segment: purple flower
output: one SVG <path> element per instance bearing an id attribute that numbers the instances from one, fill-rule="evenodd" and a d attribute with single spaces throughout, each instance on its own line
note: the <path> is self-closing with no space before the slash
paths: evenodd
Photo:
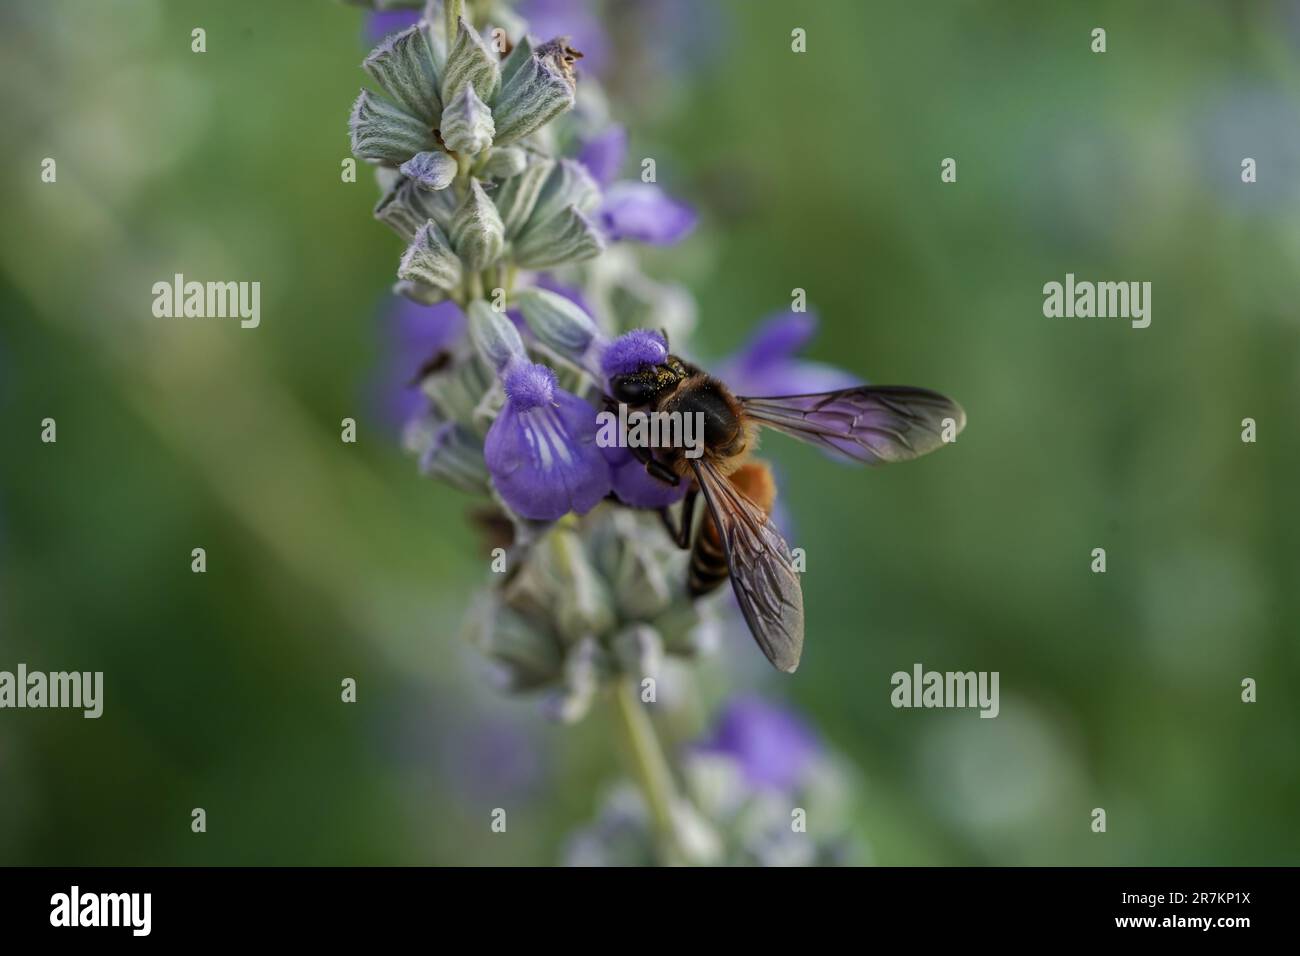
<path id="1" fill-rule="evenodd" d="M 799 786 L 808 770 L 821 751 L 821 746 L 811 728 L 792 712 L 770 704 L 757 697 L 748 696 L 735 699 L 723 710 L 711 738 L 699 746 L 702 751 L 727 755 L 739 764 L 751 785 L 765 789 L 788 790 Z"/>
<path id="2" fill-rule="evenodd" d="M 837 390 L 863 384 L 862 380 L 831 365 L 794 358 L 815 334 L 818 322 L 815 314 L 786 311 L 767 316 L 741 349 L 716 367 L 715 372 L 737 395 L 770 396 L 808 394 Z"/>
<path id="3" fill-rule="evenodd" d="M 685 237 L 696 226 L 697 216 L 692 206 L 671 197 L 657 185 L 636 180 L 615 181 L 627 155 L 627 134 L 622 126 L 612 125 L 604 132 L 585 141 L 579 150 L 577 159 L 605 191 L 597 216 L 603 229 L 611 240 L 629 240 L 658 245 L 673 244 Z"/>
<path id="4" fill-rule="evenodd" d="M 686 493 L 690 483 L 684 481 L 674 486 L 650 475 L 642 462 L 638 461 L 629 448 L 610 446 L 601 449 L 609 465 L 613 492 L 626 504 L 636 508 L 663 508 L 680 501 Z"/>
<path id="5" fill-rule="evenodd" d="M 613 184 L 606 190 L 599 212 L 600 223 L 611 240 L 631 240 L 657 245 L 668 245 L 678 242 L 693 229 L 697 221 L 697 215 L 690 205 L 672 198 L 655 184 L 636 181 L 620 181 Z"/>
<path id="6" fill-rule="evenodd" d="M 601 358 L 601 367 L 607 378 L 635 372 L 647 365 L 658 365 L 667 358 L 668 352 L 666 341 L 660 333 L 644 329 L 634 329 L 618 337 L 608 344 Z"/>
<path id="7" fill-rule="evenodd" d="M 496 717 L 482 717 L 470 722 L 452 719 L 441 725 L 444 729 L 439 734 L 440 759 L 446 778 L 454 781 L 467 800 L 479 801 L 506 792 L 522 796 L 534 793 L 546 775 L 537 734 L 524 732 L 518 722 Z"/>
<path id="8" fill-rule="evenodd" d="M 582 67 L 600 75 L 610 60 L 610 40 L 600 21 L 594 14 L 587 0 L 525 0 L 519 6 L 518 13 L 528 21 L 528 33 L 540 37 L 565 36 L 571 37 L 571 46 L 583 53 Z"/>
<path id="9" fill-rule="evenodd" d="M 602 500 L 611 489 L 610 469 L 596 442 L 596 411 L 587 403 L 558 387 L 555 373 L 545 366 L 518 360 L 505 369 L 502 380 L 508 401 L 486 435 L 484 453 L 496 489 L 508 506 L 523 517 L 533 520 L 556 520 L 571 511 L 584 514 Z"/>
<path id="10" fill-rule="evenodd" d="M 421 373 L 439 354 L 449 348 L 465 331 L 465 317 L 456 304 L 449 301 L 430 306 L 421 305 L 402 297 L 395 297 L 384 316 L 388 327 L 386 347 L 377 389 L 380 418 L 392 424 L 400 426 L 425 407 L 425 399 L 419 388 Z"/>
<path id="11" fill-rule="evenodd" d="M 602 133 L 584 142 L 578 153 L 578 161 L 584 165 L 602 188 L 606 188 L 614 181 L 622 167 L 626 157 L 628 141 L 625 128 L 619 125 L 611 125 Z"/>
<path id="12" fill-rule="evenodd" d="M 415 24 L 420 18 L 420 11 L 416 9 L 399 9 L 395 10 L 373 12 L 366 17 L 365 30 L 367 42 L 372 45 L 378 42 L 391 33 L 395 33 Z"/>

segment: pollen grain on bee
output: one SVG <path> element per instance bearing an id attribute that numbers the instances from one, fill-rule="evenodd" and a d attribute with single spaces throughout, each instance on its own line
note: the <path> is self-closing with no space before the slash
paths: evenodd
<path id="1" fill-rule="evenodd" d="M 698 459 L 704 452 L 705 421 L 703 412 L 690 412 L 629 409 L 626 403 L 619 403 L 617 413 L 608 409 L 598 413 L 596 442 L 599 447 L 652 448 L 681 450 L 687 459 Z"/>

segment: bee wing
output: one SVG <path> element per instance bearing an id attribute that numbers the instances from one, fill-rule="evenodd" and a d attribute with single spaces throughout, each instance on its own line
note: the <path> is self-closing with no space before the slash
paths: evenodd
<path id="1" fill-rule="evenodd" d="M 873 465 L 909 460 L 932 451 L 943 444 L 942 431 L 945 418 L 955 422 L 954 436 L 964 428 L 967 419 L 961 406 L 944 395 L 925 389 L 906 386 L 863 386 L 826 393 L 773 397 L 739 397 L 746 414 L 761 424 L 856 461 Z"/>
<path id="2" fill-rule="evenodd" d="M 794 672 L 799 664 L 804 636 L 804 617 L 801 587 L 787 544 L 760 507 L 741 492 L 708 461 L 690 460 L 698 484 L 707 503 L 725 553 L 731 581 L 742 612 L 752 634 L 768 659 L 777 668 L 788 673 Z"/>

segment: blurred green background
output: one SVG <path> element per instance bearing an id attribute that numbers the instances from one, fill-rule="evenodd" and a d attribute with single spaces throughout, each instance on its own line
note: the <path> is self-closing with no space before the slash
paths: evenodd
<path id="1" fill-rule="evenodd" d="M 777 678 L 740 636 L 704 665 L 712 702 L 749 687 L 800 710 L 859 773 L 855 821 L 879 864 L 1293 864 L 1300 862 L 1298 725 L 1300 320 L 1296 305 L 1300 226 L 1300 14 L 1294 4 L 799 3 L 698 3 L 704 20 L 652 41 L 696 50 L 690 70 L 612 93 L 615 116 L 632 123 L 632 156 L 657 156 L 661 183 L 697 204 L 704 221 L 686 244 L 645 257 L 651 274 L 686 284 L 700 301 L 699 358 L 723 356 L 801 286 L 823 322 L 810 354 L 880 382 L 927 385 L 959 398 L 971 420 L 956 446 L 921 463 L 863 474 L 777 437 L 768 441 L 808 564 L 808 647 L 798 676 Z M 485 577 L 464 513 L 472 500 L 424 480 L 368 406 L 387 334 L 382 315 L 400 243 L 371 217 L 373 183 L 340 183 L 348 109 L 362 81 L 363 13 L 330 2 L 18 0 L 0 12 L 5 140 L 0 243 L 0 489 L 0 668 L 104 670 L 105 715 L 95 722 L 66 711 L 0 711 L 0 864 L 549 863 L 621 767 L 600 709 L 573 730 L 546 724 L 533 701 L 499 698 L 456 633 L 469 594 Z M 262 327 L 153 319 L 151 287 L 174 275 L 261 281 Z M 891 708 L 889 675 L 918 661 L 931 669 L 1001 671 L 1001 717 Z M 1043 318 L 1041 287 L 1070 271 L 1081 279 L 1152 281 L 1153 324 Z M 510 807 L 509 835 L 491 834 L 488 813 Z M 338 441 L 343 416 L 362 422 L 356 446 Z M 358 704 L 339 703 L 341 678 L 358 680 Z M 190 808 L 207 809 L 208 833 L 190 833 Z M 1108 573 L 1089 573 L 1092 548 L 1107 548 Z M 1108 53 L 1089 51 L 1092 27 L 1108 29 Z M 1107 808 L 1108 833 L 1089 831 L 1091 808 Z M 57 419 L 58 444 L 39 442 L 42 418 Z M 621 56 L 636 57 L 646 37 L 620 36 Z M 942 158 L 958 160 L 958 183 L 939 182 Z M 808 53 L 790 53 L 791 28 L 807 30 Z M 1260 423 L 1256 445 L 1239 441 L 1245 416 Z M 1259 703 L 1239 701 L 1245 676 L 1259 682 Z M 207 54 L 190 53 L 193 27 L 207 29 Z M 1258 183 L 1239 181 L 1244 156 L 1258 161 Z M 45 156 L 57 158 L 57 184 L 39 181 Z M 202 546 L 209 571 L 191 574 L 190 549 Z"/>

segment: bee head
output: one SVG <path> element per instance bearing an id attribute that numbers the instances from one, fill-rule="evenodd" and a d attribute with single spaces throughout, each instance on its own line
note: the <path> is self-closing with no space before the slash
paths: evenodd
<path id="1" fill-rule="evenodd" d="M 606 377 L 610 398 L 627 405 L 646 405 L 675 385 L 681 377 L 677 370 L 682 364 L 668 352 L 666 338 L 662 334 L 643 329 L 634 329 L 620 336 L 610 343 L 601 357 L 601 367 Z"/>
<path id="2" fill-rule="evenodd" d="M 658 393 L 660 388 L 658 370 L 658 366 L 648 366 L 638 371 L 614 376 L 609 381 L 611 397 L 621 403 L 631 406 L 647 405 Z"/>

